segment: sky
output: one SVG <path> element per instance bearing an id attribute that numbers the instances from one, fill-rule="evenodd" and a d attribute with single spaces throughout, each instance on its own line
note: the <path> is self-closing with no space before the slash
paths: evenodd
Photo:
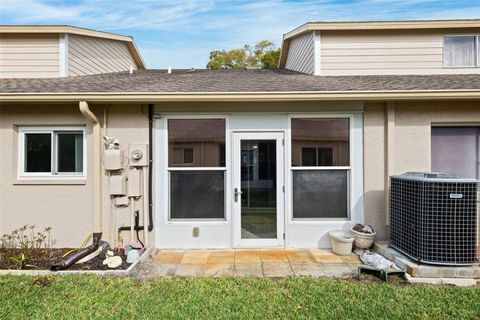
<path id="1" fill-rule="evenodd" d="M 256 1 L 242 0 L 57 0 L 0 0 L 0 25 L 19 25 L 53 25 L 64 24 L 133 36 L 143 58 L 148 68 L 205 68 L 211 50 L 216 50 L 240 48 L 247 44 L 254 44 L 262 40 L 270 40 L 280 47 L 283 34 L 309 21 L 361 21 L 433 19 L 465 19 L 480 18 L 480 0 L 357 0 L 260 0 Z"/>

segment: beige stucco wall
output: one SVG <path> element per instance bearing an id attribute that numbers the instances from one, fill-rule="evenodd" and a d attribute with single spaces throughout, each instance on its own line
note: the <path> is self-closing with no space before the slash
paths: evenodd
<path id="1" fill-rule="evenodd" d="M 53 238 L 57 239 L 56 247 L 77 247 L 87 235 L 92 233 L 93 222 L 92 209 L 93 190 L 92 185 L 92 128 L 78 110 L 78 104 L 62 105 L 38 105 L 17 104 L 0 106 L 0 147 L 3 151 L 0 156 L 0 235 L 27 224 L 35 224 L 39 229 L 51 225 Z M 17 142 L 18 138 L 16 126 L 38 126 L 42 125 L 63 126 L 73 125 L 78 126 L 87 126 L 87 178 L 83 183 L 75 184 L 34 184 L 33 180 L 19 184 L 16 178 L 17 172 Z M 120 140 L 121 147 L 127 154 L 129 143 L 148 143 L 148 118 L 145 112 L 145 108 L 139 105 L 108 105 L 107 134 Z M 108 181 L 106 176 L 103 176 L 103 230 L 104 238 L 112 242 L 114 235 L 113 229 L 109 227 L 110 219 L 115 218 L 117 225 L 130 225 L 129 209 L 125 208 L 110 211 L 110 197 L 108 193 Z M 90 107 L 102 121 L 104 105 Z M 128 233 L 124 231 L 123 236 L 128 237 Z"/>
<path id="2" fill-rule="evenodd" d="M 467 101 L 461 102 L 449 101 L 437 102 L 394 102 L 394 109 L 393 128 L 390 133 L 391 138 L 387 140 L 386 115 L 386 103 L 366 103 L 364 111 L 364 194 L 365 221 L 370 224 L 379 232 L 378 237 L 386 240 L 388 236 L 385 226 L 387 222 L 386 177 L 393 174 L 400 174 L 410 171 L 431 171 L 431 124 L 446 125 L 480 125 L 480 101 Z M 387 141 L 391 141 L 390 145 L 392 158 L 388 160 L 387 156 L 389 147 Z"/>
<path id="3" fill-rule="evenodd" d="M 93 221 L 92 212 L 92 178 L 89 174 L 84 184 L 72 185 L 40 185 L 16 184 L 17 142 L 16 125 L 87 125 L 87 153 L 91 156 L 91 126 L 80 114 L 77 104 L 63 105 L 44 105 L 17 104 L 0 106 L 0 160 L 0 235 L 25 224 L 35 224 L 40 227 L 53 226 L 53 237 L 58 239 L 57 247 L 79 246 L 85 236 L 92 232 Z M 365 222 L 372 225 L 378 233 L 378 239 L 387 239 L 386 178 L 390 174 L 399 174 L 407 171 L 420 170 L 430 170 L 430 129 L 432 124 L 465 124 L 480 125 L 480 101 L 457 102 L 451 101 L 437 102 L 395 102 L 394 107 L 393 126 L 388 140 L 386 126 L 386 103 L 364 103 L 364 200 Z M 120 104 L 107 106 L 107 135 L 119 139 L 123 150 L 127 153 L 129 143 L 148 144 L 148 120 L 145 106 Z M 215 112 L 238 109 L 256 111 L 260 109 L 277 110 L 318 111 L 318 104 L 314 103 L 295 104 L 295 109 L 291 103 L 259 104 L 251 103 L 247 105 L 240 103 L 223 106 L 200 104 L 176 105 L 171 104 L 160 106 L 157 111 L 172 112 L 180 107 L 184 110 L 207 110 Z M 129 225 L 129 208 L 111 210 L 108 192 L 108 182 L 106 174 L 103 178 L 103 228 L 104 238 L 112 241 L 116 234 L 109 225 Z M 103 119 L 104 105 L 91 106 L 99 118 Z M 387 140 L 393 141 L 390 160 L 386 159 L 388 147 Z M 333 111 L 340 108 L 331 108 L 336 104 L 326 104 L 324 110 Z M 92 172 L 92 158 L 89 156 L 87 171 Z M 124 231 L 123 238 L 128 239 L 129 233 Z M 153 244 L 153 231 L 149 238 Z M 345 110 L 355 108 L 342 106 Z"/>

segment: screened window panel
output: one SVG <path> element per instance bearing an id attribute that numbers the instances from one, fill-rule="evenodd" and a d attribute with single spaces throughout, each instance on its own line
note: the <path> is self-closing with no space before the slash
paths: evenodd
<path id="1" fill-rule="evenodd" d="M 52 141 L 52 137 L 51 133 L 26 133 L 24 137 L 25 151 L 24 149 L 25 172 L 34 173 L 44 173 L 51 172 L 52 168 L 51 167 Z"/>
<path id="2" fill-rule="evenodd" d="M 468 178 L 480 179 L 480 169 L 479 165 L 480 161 L 480 127 L 473 127 L 432 127 L 431 132 L 431 160 L 432 171 L 449 173 Z"/>
<path id="3" fill-rule="evenodd" d="M 457 36 L 455 37 L 445 37 L 444 44 L 444 52 L 445 66 L 450 67 L 474 67 L 476 64 L 476 36 Z"/>
<path id="4" fill-rule="evenodd" d="M 222 170 L 209 171 L 201 170 L 190 170 L 186 171 L 170 171 L 170 215 L 171 219 L 225 219 L 225 206 L 224 202 L 225 188 L 225 172 Z"/>
<path id="5" fill-rule="evenodd" d="M 191 155 L 188 153 L 187 157 L 192 160 L 189 165 L 195 167 L 221 167 L 225 166 L 224 160 L 225 158 L 225 119 L 168 119 L 168 126 L 169 162 L 169 167 L 179 167 L 185 164 L 184 162 L 185 158 L 184 154 L 179 155 L 177 150 L 181 150 L 187 148 L 191 149 Z"/>
<path id="6" fill-rule="evenodd" d="M 79 173 L 83 172 L 83 134 L 78 132 L 69 132 L 67 133 L 63 132 L 61 133 L 57 133 L 57 171 L 60 173 Z"/>
<path id="7" fill-rule="evenodd" d="M 293 218 L 315 219 L 322 218 L 336 218 L 344 219 L 348 218 L 348 172 L 345 170 L 293 170 Z"/>
<path id="8" fill-rule="evenodd" d="M 292 148 L 292 167 L 305 166 L 350 166 L 350 126 L 348 118 L 296 118 L 291 120 Z"/>

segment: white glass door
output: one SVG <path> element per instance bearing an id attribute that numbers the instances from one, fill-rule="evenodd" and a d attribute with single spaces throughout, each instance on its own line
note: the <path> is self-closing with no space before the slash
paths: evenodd
<path id="1" fill-rule="evenodd" d="M 283 133 L 279 132 L 235 132 L 233 142 L 233 185 L 232 189 L 233 209 L 234 247 L 267 247 L 284 246 L 284 158 Z"/>

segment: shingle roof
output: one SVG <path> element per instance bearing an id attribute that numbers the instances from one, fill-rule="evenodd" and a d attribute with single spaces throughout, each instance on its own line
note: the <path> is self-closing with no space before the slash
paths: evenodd
<path id="1" fill-rule="evenodd" d="M 236 92 L 313 92 L 386 91 L 417 91 L 440 90 L 480 90 L 480 74 L 432 75 L 380 75 L 358 76 L 314 76 L 282 69 L 267 70 L 263 69 L 257 69 L 247 70 L 239 69 L 235 70 L 174 70 L 170 75 L 164 70 L 140 70 L 130 74 L 126 72 L 62 78 L 22 79 L 0 79 L 0 93 L 128 93 L 168 93 L 177 92 L 181 93 Z"/>

